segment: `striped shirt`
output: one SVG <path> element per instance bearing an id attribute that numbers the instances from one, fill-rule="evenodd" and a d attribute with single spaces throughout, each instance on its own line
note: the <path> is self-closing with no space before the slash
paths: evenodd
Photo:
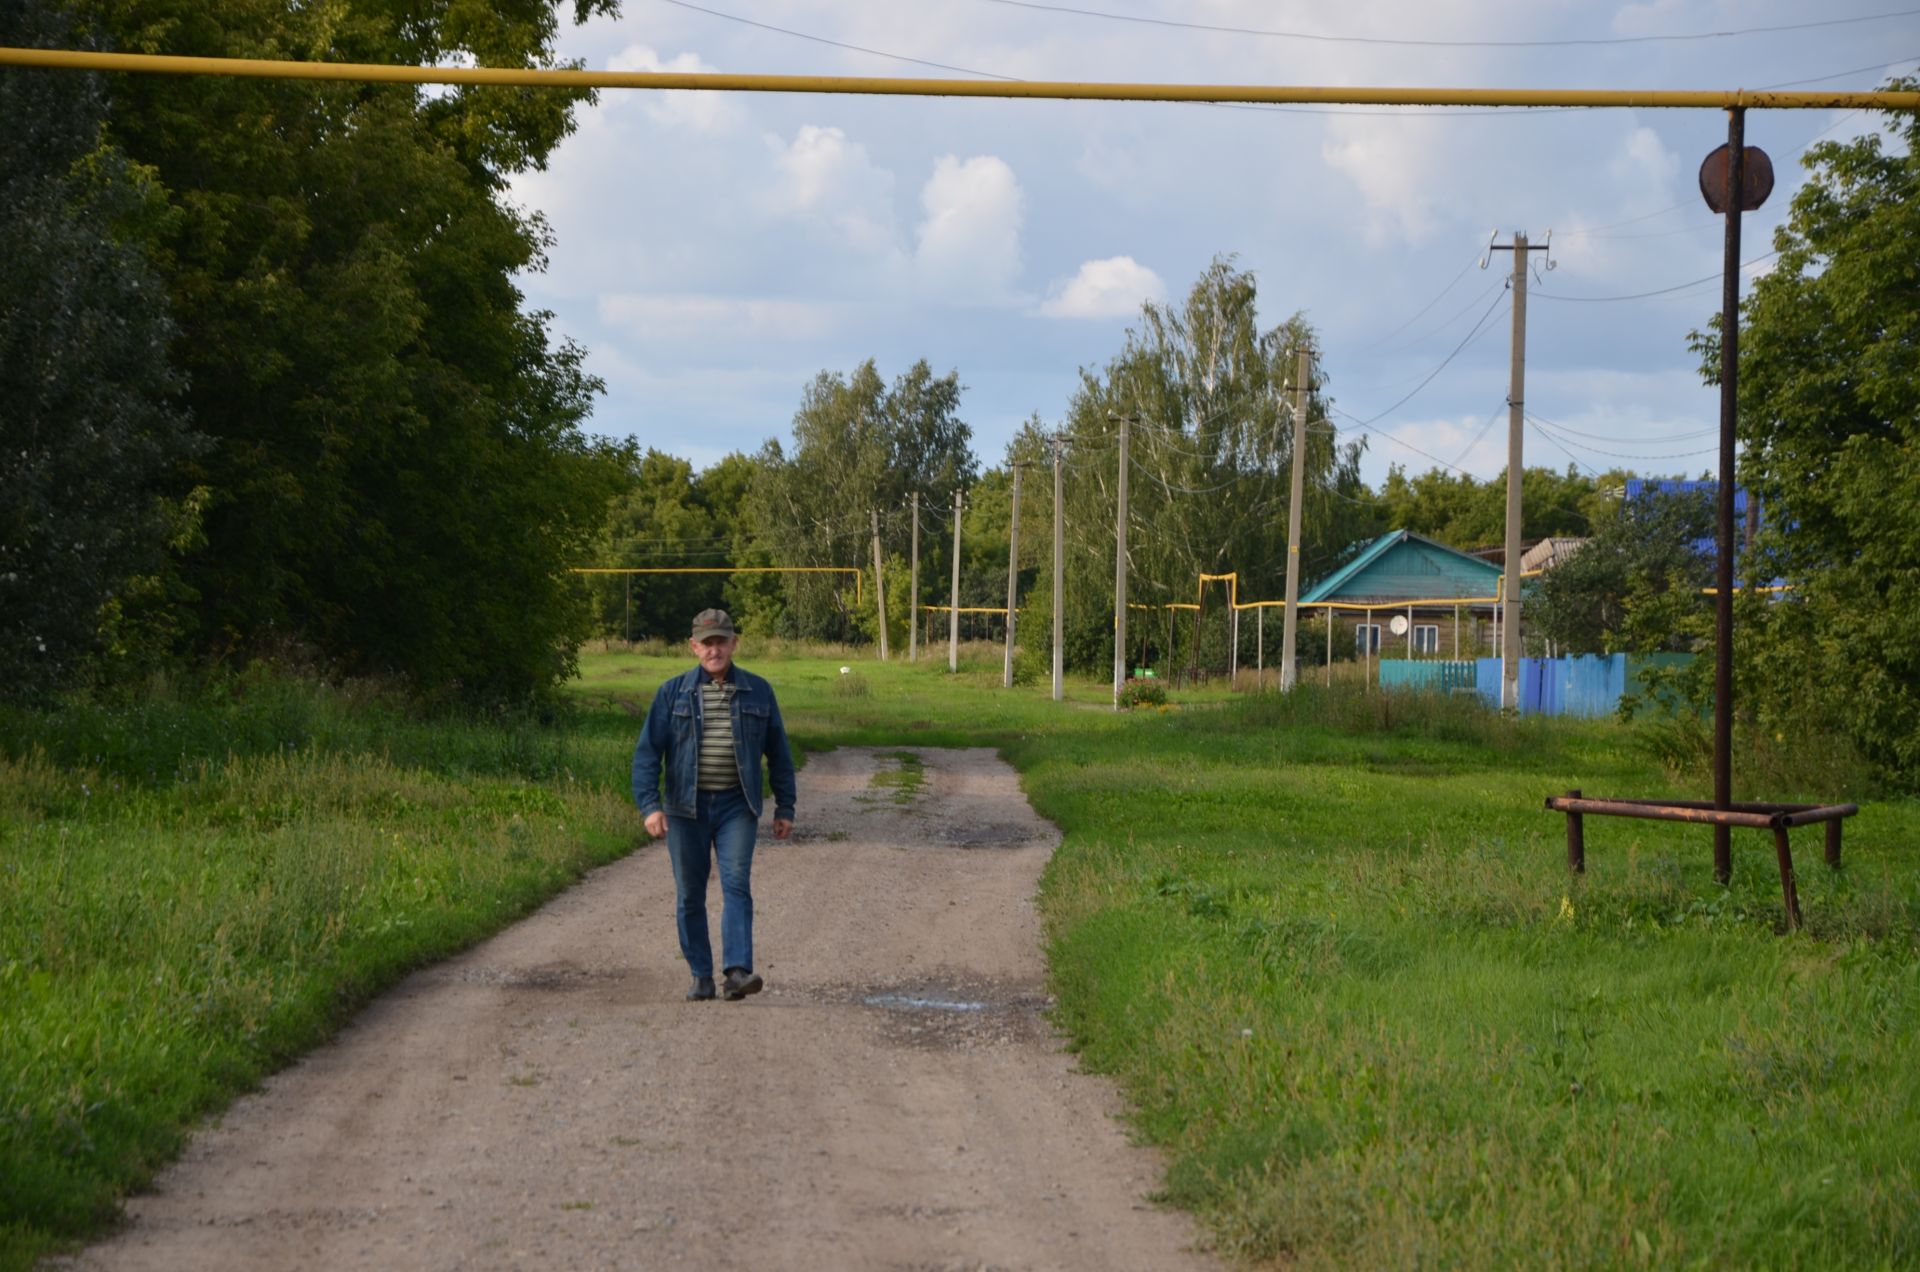
<path id="1" fill-rule="evenodd" d="M 702 791 L 722 791 L 738 788 L 741 784 L 730 710 L 736 688 L 731 681 L 718 682 L 706 678 L 699 685 L 702 718 L 696 787 Z"/>

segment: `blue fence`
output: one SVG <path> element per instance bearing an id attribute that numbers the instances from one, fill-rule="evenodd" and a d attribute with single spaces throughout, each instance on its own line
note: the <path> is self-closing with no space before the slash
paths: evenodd
<path id="1" fill-rule="evenodd" d="M 1519 669 L 1520 713 L 1590 717 L 1611 715 L 1630 688 L 1637 690 L 1642 675 L 1649 665 L 1669 665 L 1688 660 L 1692 655 L 1635 655 L 1616 654 L 1521 659 Z M 1497 657 L 1468 661 L 1417 661 L 1386 659 L 1379 663 L 1379 684 L 1387 689 L 1441 692 L 1476 691 L 1483 702 L 1496 709 L 1500 704 L 1502 663 Z"/>
<path id="2" fill-rule="evenodd" d="M 1471 660 L 1449 661 L 1414 661 L 1402 659 L 1382 659 L 1379 664 L 1379 683 L 1385 688 L 1446 692 L 1458 690 L 1472 691 L 1476 685 L 1476 664 Z"/>

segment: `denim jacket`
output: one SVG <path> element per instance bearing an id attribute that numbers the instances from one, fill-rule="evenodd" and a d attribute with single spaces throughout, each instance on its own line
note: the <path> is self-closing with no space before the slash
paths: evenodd
<path id="1" fill-rule="evenodd" d="M 697 817 L 697 772 L 702 721 L 699 685 L 705 674 L 699 666 L 661 685 L 648 712 L 632 760 L 633 799 L 644 816 L 660 810 L 677 817 Z M 792 820 L 796 801 L 795 768 L 778 705 L 769 682 L 735 665 L 729 673 L 735 689 L 732 699 L 732 731 L 743 793 L 754 817 L 760 816 L 763 802 L 761 760 L 764 754 L 775 803 L 775 818 Z M 660 781 L 663 767 L 666 777 L 663 799 Z"/>

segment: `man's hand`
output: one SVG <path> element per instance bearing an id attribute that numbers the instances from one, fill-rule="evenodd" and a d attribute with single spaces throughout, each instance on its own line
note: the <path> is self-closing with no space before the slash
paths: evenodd
<path id="1" fill-rule="evenodd" d="M 647 832 L 654 840 L 666 838 L 668 827 L 668 820 L 666 814 L 662 811 L 656 811 L 647 815 L 644 824 Z"/>
<path id="2" fill-rule="evenodd" d="M 791 834 L 794 824 L 791 819 L 775 818 L 772 824 L 772 835 L 777 840 L 787 840 Z"/>

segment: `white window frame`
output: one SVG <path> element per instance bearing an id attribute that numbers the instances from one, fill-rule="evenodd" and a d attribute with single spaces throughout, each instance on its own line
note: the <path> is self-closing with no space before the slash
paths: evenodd
<path id="1" fill-rule="evenodd" d="M 1357 623 L 1355 631 L 1356 652 L 1363 655 L 1370 654 L 1378 656 L 1382 648 L 1383 626 L 1378 623 Z M 1371 632 L 1371 649 L 1367 647 L 1368 632 Z"/>
<path id="2" fill-rule="evenodd" d="M 1415 623 L 1412 628 L 1412 650 L 1416 653 L 1438 654 L 1440 647 L 1440 628 L 1438 623 Z"/>

